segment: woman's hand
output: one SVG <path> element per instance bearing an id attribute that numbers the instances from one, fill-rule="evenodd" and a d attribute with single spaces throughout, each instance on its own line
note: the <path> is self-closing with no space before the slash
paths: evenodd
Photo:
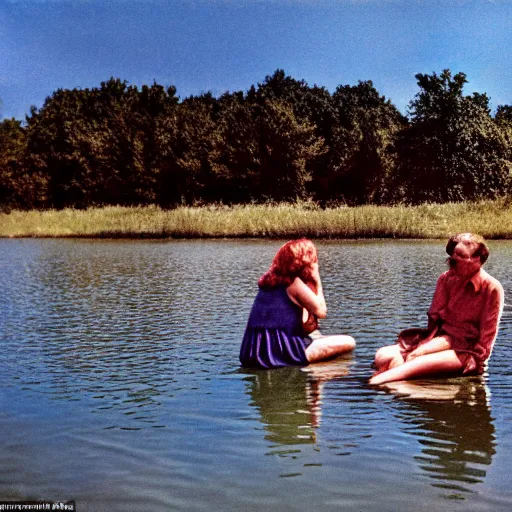
<path id="1" fill-rule="evenodd" d="M 316 315 L 309 313 L 305 308 L 303 311 L 303 327 L 305 334 L 309 334 L 318 329 L 318 319 Z"/>
<path id="2" fill-rule="evenodd" d="M 316 283 L 320 281 L 319 266 L 318 262 L 311 264 L 311 274 Z"/>

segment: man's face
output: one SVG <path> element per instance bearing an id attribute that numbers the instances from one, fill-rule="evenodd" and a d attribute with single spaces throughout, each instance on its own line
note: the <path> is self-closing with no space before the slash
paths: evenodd
<path id="1" fill-rule="evenodd" d="M 469 277 L 478 271 L 482 265 L 481 264 L 479 256 L 473 256 L 474 252 L 478 249 L 478 244 L 466 244 L 459 242 L 455 248 L 450 258 L 450 266 L 456 274 L 462 277 Z"/>

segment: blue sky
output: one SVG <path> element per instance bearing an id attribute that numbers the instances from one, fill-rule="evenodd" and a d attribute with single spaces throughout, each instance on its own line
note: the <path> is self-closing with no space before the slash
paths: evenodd
<path id="1" fill-rule="evenodd" d="M 294 78 L 327 87 L 332 93 L 338 85 L 354 85 L 359 80 L 372 80 L 377 90 L 388 98 L 404 113 L 409 102 L 418 91 L 414 74 L 440 72 L 445 68 L 466 73 L 469 79 L 465 92 L 487 92 L 493 109 L 502 104 L 512 104 L 512 0 L 160 0 L 0 0 L 0 116 L 23 119 L 32 104 L 41 108 L 45 98 L 58 88 L 94 87 L 113 76 L 138 86 L 155 82 L 166 86 L 175 85 L 180 98 L 209 91 L 218 96 L 226 91 L 246 90 L 280 68 Z"/>

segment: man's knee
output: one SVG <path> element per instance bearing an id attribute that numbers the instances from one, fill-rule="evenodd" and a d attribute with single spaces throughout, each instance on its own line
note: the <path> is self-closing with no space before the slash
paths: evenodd
<path id="1" fill-rule="evenodd" d="M 400 365 L 404 363 L 404 360 L 400 351 L 399 346 L 395 344 L 396 345 L 386 346 L 381 348 L 377 350 L 374 361 L 374 367 L 380 370 L 385 369 L 389 369 Z"/>
<path id="2" fill-rule="evenodd" d="M 398 350 L 398 346 L 396 345 L 391 345 L 389 346 L 385 346 L 378 349 L 375 355 L 375 360 L 387 360 L 392 358 L 396 356 Z"/>

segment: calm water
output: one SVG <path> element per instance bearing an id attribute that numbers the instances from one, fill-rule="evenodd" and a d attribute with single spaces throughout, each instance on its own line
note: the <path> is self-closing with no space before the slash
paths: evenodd
<path id="1" fill-rule="evenodd" d="M 157 241 L 0 240 L 0 337 L 2 356 L 0 395 L 0 499 L 76 499 L 78 512 L 88 511 L 333 510 L 383 511 L 512 510 L 510 467 L 512 463 L 512 370 L 510 350 L 512 308 L 506 308 L 487 376 L 473 378 L 415 382 L 380 391 L 367 387 L 372 357 L 377 347 L 393 341 L 397 331 L 408 326 L 423 326 L 437 276 L 445 269 L 443 242 L 318 242 L 320 262 L 330 317 L 320 324 L 324 333 L 351 333 L 359 343 L 354 355 L 327 364 L 262 372 L 241 370 L 237 353 L 258 280 L 282 241 Z M 491 242 L 491 256 L 486 269 L 504 284 L 507 303 L 512 295 L 511 277 L 512 242 Z"/>

